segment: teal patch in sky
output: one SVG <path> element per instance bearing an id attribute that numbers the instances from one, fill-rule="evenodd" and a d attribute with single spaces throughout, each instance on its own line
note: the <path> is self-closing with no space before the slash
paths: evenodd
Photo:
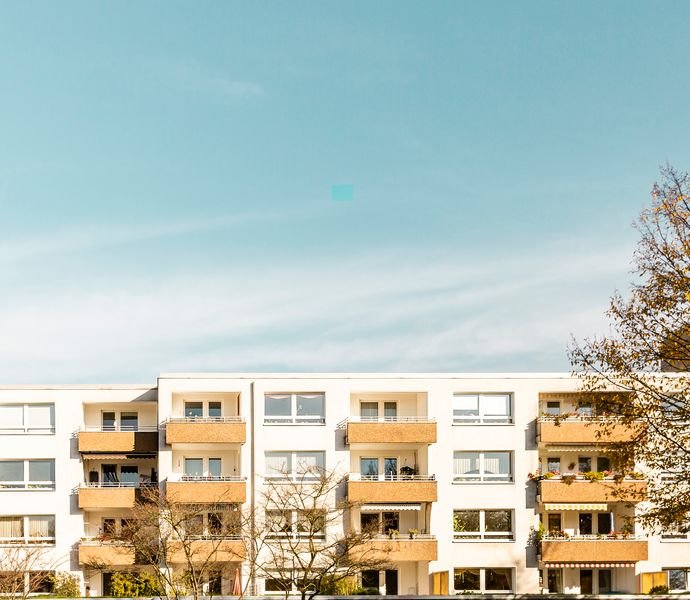
<path id="1" fill-rule="evenodd" d="M 332 186 L 331 191 L 331 197 L 333 201 L 342 202 L 346 202 L 353 201 L 354 195 L 354 190 L 352 185 L 348 184 L 338 184 Z"/>

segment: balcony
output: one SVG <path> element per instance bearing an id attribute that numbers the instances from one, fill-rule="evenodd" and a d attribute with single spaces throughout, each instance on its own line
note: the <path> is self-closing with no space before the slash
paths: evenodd
<path id="1" fill-rule="evenodd" d="M 185 417 L 181 418 L 170 418 L 166 423 L 166 444 L 192 443 L 209 444 L 217 443 L 242 444 L 246 443 L 246 425 L 243 417 Z"/>
<path id="2" fill-rule="evenodd" d="M 581 444 L 589 445 L 631 442 L 639 432 L 638 428 L 615 423 L 602 418 L 581 416 L 577 417 L 565 417 L 557 421 L 555 417 L 544 416 L 539 418 L 537 426 L 537 438 L 540 446 L 549 445 L 571 445 Z"/>
<path id="3" fill-rule="evenodd" d="M 428 445 L 436 442 L 437 436 L 437 426 L 435 420 L 431 418 L 410 416 L 411 417 L 351 417 L 346 422 L 346 436 L 348 444 L 413 444 Z"/>
<path id="4" fill-rule="evenodd" d="M 627 539 L 612 538 L 605 536 L 576 536 L 568 538 L 545 536 L 541 543 L 542 561 L 547 562 L 636 562 L 648 559 L 648 544 L 647 539 L 631 537 Z"/>
<path id="5" fill-rule="evenodd" d="M 636 503 L 645 500 L 647 491 L 647 482 L 643 480 L 633 480 L 627 479 L 617 482 L 612 479 L 606 479 L 602 481 L 575 480 L 568 484 L 561 477 L 540 481 L 540 502 L 545 503 L 549 502 L 558 503 L 579 503 L 626 502 Z"/>
<path id="6" fill-rule="evenodd" d="M 135 552 L 133 547 L 120 543 L 95 540 L 83 540 L 79 543 L 78 554 L 79 564 L 90 566 L 130 566 L 135 564 Z"/>
<path id="7" fill-rule="evenodd" d="M 414 540 L 405 535 L 392 539 L 385 535 L 370 541 L 351 551 L 351 554 L 360 558 L 364 555 L 369 558 L 393 562 L 412 561 L 433 561 L 438 559 L 438 544 L 434 535 L 417 534 Z"/>
<path id="8" fill-rule="evenodd" d="M 358 474 L 350 474 L 348 485 L 348 498 L 350 502 L 360 503 L 371 502 L 401 503 L 412 502 L 435 502 L 437 498 L 437 483 L 434 475 L 386 475 L 362 477 Z"/>
<path id="9" fill-rule="evenodd" d="M 80 509 L 90 509 L 133 508 L 138 500 L 141 498 L 141 491 L 143 488 L 156 490 L 158 484 L 137 484 L 115 483 L 83 483 L 78 490 L 78 505 Z"/>
<path id="10" fill-rule="evenodd" d="M 191 557 L 191 562 L 206 562 L 210 560 L 217 563 L 243 561 L 246 556 L 246 549 L 244 543 L 240 540 L 229 539 L 226 537 L 222 538 L 207 537 L 185 542 L 189 545 Z M 169 543 L 167 561 L 172 564 L 179 563 L 187 563 L 189 559 L 185 554 L 182 542 L 176 542 L 174 541 Z"/>
<path id="11" fill-rule="evenodd" d="M 167 495 L 171 501 L 181 503 L 246 503 L 246 477 L 202 477 L 184 476 L 178 481 L 167 481 Z"/>
<path id="12" fill-rule="evenodd" d="M 133 430 L 95 429 L 87 429 L 78 431 L 78 448 L 80 453 L 142 452 L 149 453 L 158 451 L 158 431 L 156 427 L 145 428 L 141 427 Z"/>

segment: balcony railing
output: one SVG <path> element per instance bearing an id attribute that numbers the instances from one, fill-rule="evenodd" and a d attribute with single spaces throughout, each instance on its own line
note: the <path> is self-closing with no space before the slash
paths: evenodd
<path id="1" fill-rule="evenodd" d="M 104 481 L 102 482 L 84 482 L 80 484 L 79 488 L 134 488 L 138 489 L 147 488 L 153 488 L 158 487 L 158 483 L 138 481 L 140 482 L 112 481 Z"/>
<path id="2" fill-rule="evenodd" d="M 151 432 L 158 432 L 158 426 L 138 426 L 116 425 L 111 426 L 99 426 L 91 427 L 83 426 L 79 428 L 78 432 Z"/>
<path id="3" fill-rule="evenodd" d="M 411 482 L 415 481 L 424 482 L 435 481 L 435 475 L 397 475 L 387 474 L 365 475 L 358 473 L 349 473 L 349 481 L 377 482 L 375 481 L 384 482 Z"/>
<path id="4" fill-rule="evenodd" d="M 642 535 L 636 535 L 631 533 L 611 532 L 612 533 L 590 534 L 569 534 L 565 533 L 561 534 L 551 533 L 547 534 L 542 537 L 542 541 L 572 542 L 585 541 L 612 542 L 623 541 L 646 540 L 647 538 Z"/>
<path id="5" fill-rule="evenodd" d="M 343 425 L 349 422 L 352 423 L 435 423 L 437 419 L 424 416 L 352 416 L 342 421 L 340 425 Z"/>
<path id="6" fill-rule="evenodd" d="M 244 482 L 248 478 L 240 476 L 209 476 L 187 475 L 180 475 L 178 476 L 169 477 L 169 481 L 194 482 Z"/>
<path id="7" fill-rule="evenodd" d="M 167 419 L 165 423 L 241 423 L 245 422 L 245 418 L 241 416 L 212 416 L 197 417 L 190 416 L 186 417 L 172 417 Z"/>

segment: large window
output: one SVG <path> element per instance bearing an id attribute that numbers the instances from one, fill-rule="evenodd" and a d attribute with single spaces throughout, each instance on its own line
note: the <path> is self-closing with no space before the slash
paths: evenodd
<path id="1" fill-rule="evenodd" d="M 278 452 L 265 452 L 265 477 L 274 479 L 285 478 L 296 480 L 305 480 L 318 478 L 325 468 L 325 452 L 321 451 L 282 451 Z"/>
<path id="2" fill-rule="evenodd" d="M 266 521 L 271 537 L 281 537 L 313 539 L 324 539 L 325 535 L 325 525 L 326 515 L 324 511 L 310 510 L 290 510 L 286 511 L 280 510 L 266 510 Z"/>
<path id="3" fill-rule="evenodd" d="M 686 591 L 690 590 L 689 580 L 690 574 L 690 569 L 686 568 L 671 568 L 663 570 L 667 573 L 669 591 L 676 592 Z"/>
<path id="4" fill-rule="evenodd" d="M 54 489 L 55 485 L 55 463 L 54 459 L 33 459 L 29 460 L 0 460 L 0 490 L 17 489 Z"/>
<path id="5" fill-rule="evenodd" d="M 6 404 L 0 406 L 0 434 L 55 434 L 55 423 L 54 404 Z"/>
<path id="6" fill-rule="evenodd" d="M 514 540 L 512 524 L 512 511 L 507 509 L 481 510 L 454 510 L 453 520 L 454 540 L 459 541 L 484 540 Z"/>
<path id="7" fill-rule="evenodd" d="M 512 451 L 488 451 L 484 452 L 478 451 L 470 452 L 457 450 L 454 454 L 454 483 L 477 482 L 507 483 L 513 481 L 512 464 Z"/>
<path id="8" fill-rule="evenodd" d="M 325 393 L 272 393 L 265 395 L 264 424 L 325 424 Z"/>
<path id="9" fill-rule="evenodd" d="M 0 517 L 0 544 L 55 544 L 55 517 L 52 515 L 39 515 L 37 516 L 4 516 Z"/>
<path id="10" fill-rule="evenodd" d="M 513 423 L 511 394 L 455 394 L 453 400 L 453 424 L 457 425 L 482 423 L 487 424 L 508 424 Z"/>
<path id="11" fill-rule="evenodd" d="M 508 568 L 454 568 L 454 589 L 456 593 L 487 592 L 496 592 L 503 593 L 512 591 L 512 569 Z"/>

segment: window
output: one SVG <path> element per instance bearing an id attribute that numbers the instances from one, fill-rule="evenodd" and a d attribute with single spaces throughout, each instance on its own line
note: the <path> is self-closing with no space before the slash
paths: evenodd
<path id="1" fill-rule="evenodd" d="M 511 407 L 511 394 L 455 394 L 453 401 L 453 423 L 457 425 L 478 423 L 493 424 L 508 424 L 513 422 Z"/>
<path id="2" fill-rule="evenodd" d="M 379 462 L 378 458 L 369 458 L 361 457 L 360 460 L 360 475 L 362 479 L 369 479 L 378 480 L 379 475 L 379 471 L 378 466 Z"/>
<path id="3" fill-rule="evenodd" d="M 134 412 L 121 412 L 121 418 L 120 429 L 123 431 L 138 431 L 138 413 Z"/>
<path id="4" fill-rule="evenodd" d="M 556 473 L 560 473 L 561 467 L 561 462 L 560 457 L 547 457 L 547 472 Z"/>
<path id="5" fill-rule="evenodd" d="M 102 413 L 102 431 L 115 431 L 116 427 L 116 421 L 115 412 L 108 411 Z"/>
<path id="6" fill-rule="evenodd" d="M 203 402 L 184 402 L 184 411 L 185 417 L 194 419 L 203 417 Z"/>
<path id="7" fill-rule="evenodd" d="M 597 459 L 597 467 L 598 471 L 602 472 L 611 470 L 611 463 L 609 458 L 604 456 L 599 456 Z"/>
<path id="8" fill-rule="evenodd" d="M 507 483 L 513 481 L 512 468 L 512 452 L 508 451 L 472 452 L 459 451 L 454 453 L 454 479 L 455 483 L 474 482 L 500 482 Z"/>
<path id="9" fill-rule="evenodd" d="M 222 416 L 222 402 L 209 402 L 208 416 L 212 418 L 217 418 Z"/>
<path id="10" fill-rule="evenodd" d="M 325 424 L 325 393 L 288 393 L 274 394 L 265 394 L 264 413 L 264 424 Z"/>
<path id="11" fill-rule="evenodd" d="M 266 578 L 265 583 L 265 592 L 278 592 L 282 594 L 292 589 L 292 581 L 289 579 L 281 579 L 277 573 L 272 577 Z"/>
<path id="12" fill-rule="evenodd" d="M 184 475 L 188 477 L 203 477 L 203 458 L 185 458 L 184 463 Z"/>
<path id="13" fill-rule="evenodd" d="M 581 473 L 584 473 L 592 471 L 592 457 L 584 457 L 580 456 L 582 457 L 578 457 L 578 468 Z"/>
<path id="14" fill-rule="evenodd" d="M 313 539 L 323 539 L 325 536 L 325 512 L 314 510 L 290 510 L 286 511 L 280 510 L 266 510 L 266 521 L 272 537 L 281 537 Z"/>
<path id="15" fill-rule="evenodd" d="M 512 568 L 454 568 L 454 589 L 456 593 L 485 592 L 512 592 Z"/>
<path id="16" fill-rule="evenodd" d="M 664 569 L 667 575 L 669 591 L 674 592 L 686 591 L 690 590 L 690 586 L 688 584 L 688 578 L 690 574 L 690 569 L 686 568 L 673 568 L 671 569 Z"/>
<path id="17" fill-rule="evenodd" d="M 296 480 L 305 480 L 318 478 L 319 474 L 325 467 L 325 452 L 321 451 L 300 451 L 296 452 L 288 451 L 283 451 L 279 452 L 265 452 L 265 476 L 268 478 L 288 478 Z"/>
<path id="18" fill-rule="evenodd" d="M 222 474 L 222 462 L 221 458 L 209 458 L 209 477 L 220 478 Z"/>
<path id="19" fill-rule="evenodd" d="M 497 510 L 454 510 L 453 520 L 454 538 L 459 541 L 472 540 L 513 540 L 512 521 L 512 511 L 507 509 Z"/>
<path id="20" fill-rule="evenodd" d="M 362 421 L 378 421 L 378 402 L 360 402 L 360 417 Z"/>
<path id="21" fill-rule="evenodd" d="M 0 490 L 17 489 L 55 489 L 55 461 L 52 459 L 32 459 L 30 460 L 0 460 Z"/>
<path id="22" fill-rule="evenodd" d="M 559 416 L 561 411 L 560 408 L 560 401 L 547 401 L 546 406 L 544 411 L 545 415 L 554 416 Z"/>
<path id="23" fill-rule="evenodd" d="M 55 434 L 55 425 L 54 404 L 8 404 L 6 405 L 0 405 L 0 434 Z"/>
<path id="24" fill-rule="evenodd" d="M 581 416 L 591 417 L 593 414 L 593 410 L 592 406 L 590 402 L 579 402 L 577 406 L 577 413 Z"/>
<path id="25" fill-rule="evenodd" d="M 136 486 L 139 482 L 138 466 L 134 465 L 121 465 L 120 470 L 120 482 L 124 485 Z"/>
<path id="26" fill-rule="evenodd" d="M 55 519 L 54 515 L 41 515 L 39 516 L 4 516 L 0 517 L 0 544 L 55 544 Z"/>

